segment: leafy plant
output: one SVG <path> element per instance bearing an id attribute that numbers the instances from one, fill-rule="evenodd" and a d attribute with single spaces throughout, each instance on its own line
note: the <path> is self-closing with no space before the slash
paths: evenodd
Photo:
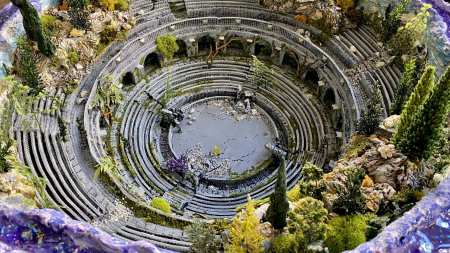
<path id="1" fill-rule="evenodd" d="M 283 158 L 279 167 L 278 172 L 276 184 L 274 193 L 270 197 L 270 205 L 266 213 L 266 218 L 272 225 L 276 229 L 280 230 L 284 228 L 287 224 L 286 220 L 287 214 L 289 210 L 289 204 L 286 193 L 286 187 L 287 189 L 286 180 L 286 166 L 285 161 Z"/>
<path id="2" fill-rule="evenodd" d="M 406 102 L 419 78 L 419 74 L 417 74 L 420 70 L 415 58 L 413 58 L 405 64 L 405 69 L 399 84 L 396 89 L 395 94 L 394 100 L 391 107 L 391 114 L 400 114 L 403 108 L 404 103 Z"/>
<path id="3" fill-rule="evenodd" d="M 353 214 L 363 210 L 363 197 L 361 191 L 361 185 L 363 180 L 365 176 L 365 172 L 363 169 L 356 167 L 347 167 L 343 172 L 347 178 L 345 182 L 345 187 L 342 187 L 338 193 L 338 198 L 334 201 L 332 207 L 333 211 L 339 214 Z"/>
<path id="4" fill-rule="evenodd" d="M 303 235 L 301 233 L 297 233 L 295 234 L 282 234 L 274 238 L 271 243 L 271 246 L 268 252 L 271 253 L 298 253 L 302 251 L 298 250 L 304 248 L 305 247 L 299 245 L 302 240 Z"/>
<path id="5" fill-rule="evenodd" d="M 231 225 L 230 230 L 231 243 L 225 246 L 225 253 L 245 253 L 249 252 L 256 253 L 263 253 L 263 243 L 262 245 L 264 239 L 260 232 L 258 227 L 259 221 L 255 214 L 254 202 L 249 198 L 247 205 L 244 211 L 240 213 L 235 216 Z"/>
<path id="6" fill-rule="evenodd" d="M 170 34 L 165 34 L 167 35 L 161 35 L 156 38 L 156 42 L 157 50 L 162 54 L 166 61 L 170 61 L 173 57 L 175 53 L 179 50 L 179 47 L 176 41 L 176 37 L 175 36 Z"/>
<path id="7" fill-rule="evenodd" d="M 223 153 L 222 152 L 221 148 L 217 145 L 216 144 L 213 148 L 211 153 L 213 153 L 211 154 L 215 156 L 219 156 Z"/>
<path id="8" fill-rule="evenodd" d="M 189 238 L 192 243 L 191 250 L 195 253 L 204 253 L 219 252 L 223 247 L 222 239 L 218 236 L 218 232 L 213 226 L 203 222 L 195 221 L 193 224 L 186 228 L 186 232 Z"/>
<path id="9" fill-rule="evenodd" d="M 381 121 L 382 114 L 383 110 L 381 104 L 382 98 L 379 86 L 376 86 L 369 99 L 366 110 L 362 114 L 357 127 L 358 132 L 363 133 L 361 134 L 369 135 L 373 134 Z"/>
<path id="10" fill-rule="evenodd" d="M 418 42 L 422 42 L 427 28 L 428 19 L 429 15 L 430 15 L 428 11 L 432 6 L 428 4 L 424 4 L 421 8 L 418 14 L 403 26 L 399 28 L 397 32 L 394 36 L 389 42 L 389 45 L 393 50 L 397 56 L 406 55 L 413 55 L 414 53 L 415 46 Z"/>
<path id="11" fill-rule="evenodd" d="M 329 221 L 326 236 L 325 244 L 328 248 L 331 253 L 338 253 L 342 252 L 346 250 L 350 250 L 354 248 L 360 244 L 366 242 L 366 233 L 368 218 L 363 215 L 353 215 L 349 216 L 338 216 L 333 218 Z"/>
<path id="12" fill-rule="evenodd" d="M 107 9 L 107 10 L 112 11 L 116 10 L 120 10 L 124 11 L 128 9 L 129 3 L 128 5 L 128 0 L 99 0 L 100 5 Z"/>
<path id="13" fill-rule="evenodd" d="M 251 73 L 250 80 L 251 83 L 258 88 L 263 87 L 271 86 L 271 69 L 270 69 L 262 62 L 255 56 L 253 54 L 252 58 L 252 62 L 250 68 Z"/>
<path id="14" fill-rule="evenodd" d="M 398 30 L 401 24 L 401 15 L 405 13 L 406 11 L 406 7 L 410 4 L 411 0 L 402 0 L 399 4 L 394 7 L 392 6 L 394 5 L 389 4 L 385 12 L 385 17 L 382 23 L 384 29 L 383 30 L 383 37 L 384 41 L 389 41 L 392 37 Z"/>
<path id="15" fill-rule="evenodd" d="M 299 184 L 299 191 L 302 196 L 307 196 L 319 199 L 321 198 L 322 191 L 324 190 L 324 186 L 322 181 L 320 180 L 323 174 L 323 170 L 315 165 L 307 161 L 303 167 L 301 172 L 302 178 Z"/>
<path id="16" fill-rule="evenodd" d="M 151 200 L 151 204 L 150 205 L 155 208 L 165 213 L 171 213 L 171 208 L 169 203 L 164 198 L 160 197 L 156 197 Z"/>
<path id="17" fill-rule="evenodd" d="M 98 86 L 94 102 L 95 105 L 98 106 L 104 117 L 110 125 L 112 122 L 112 114 L 113 108 L 123 100 L 123 96 L 122 92 L 117 83 L 113 81 L 111 76 L 106 76 L 103 80 Z"/>
<path id="18" fill-rule="evenodd" d="M 95 168 L 95 170 L 94 177 L 97 178 L 101 175 L 113 177 L 111 178 L 118 178 L 117 164 L 113 158 L 109 156 L 105 156 L 101 158 L 100 162 Z"/>
<path id="19" fill-rule="evenodd" d="M 70 8 L 68 12 L 70 18 L 70 22 L 75 28 L 80 29 L 88 29 L 90 26 L 89 16 L 90 14 L 88 10 L 86 10 L 87 1 L 83 0 L 70 0 L 69 3 L 70 4 Z"/>
<path id="20" fill-rule="evenodd" d="M 39 93 L 43 89 L 40 76 L 36 64 L 36 60 L 33 54 L 32 48 L 29 41 L 22 36 L 17 39 L 17 47 L 18 57 L 17 70 L 18 74 L 23 81 L 26 86 L 30 87 L 30 93 L 35 95 Z"/>
<path id="21" fill-rule="evenodd" d="M 169 171 L 179 173 L 183 175 L 187 172 L 188 168 L 188 165 L 186 156 L 183 155 L 178 158 L 174 157 L 167 161 L 167 167 Z"/>

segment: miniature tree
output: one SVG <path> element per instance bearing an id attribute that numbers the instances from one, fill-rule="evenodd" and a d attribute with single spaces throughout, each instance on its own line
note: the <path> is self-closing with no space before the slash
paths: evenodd
<path id="1" fill-rule="evenodd" d="M 392 37 L 398 30 L 401 24 L 401 20 L 400 19 L 402 14 L 406 12 L 406 7 L 410 4 L 411 0 L 402 0 L 395 8 L 390 3 L 388 6 L 385 13 L 385 17 L 382 23 L 384 28 L 383 37 L 384 41 L 389 41 Z"/>
<path id="2" fill-rule="evenodd" d="M 231 225 L 230 229 L 231 243 L 226 246 L 225 252 L 230 253 L 263 253 L 263 241 L 264 239 L 260 232 L 258 227 L 259 221 L 255 214 L 255 209 L 253 200 L 249 197 L 247 205 L 243 212 L 235 216 Z"/>
<path id="3" fill-rule="evenodd" d="M 400 117 L 400 122 L 398 126 L 397 131 L 393 137 L 393 141 L 397 146 L 401 146 L 400 142 L 402 142 L 407 138 L 406 131 L 413 118 L 415 114 L 419 108 L 428 98 L 434 85 L 435 72 L 435 68 L 432 66 L 427 66 L 423 74 L 415 88 L 413 92 L 408 99 L 404 107 Z"/>
<path id="4" fill-rule="evenodd" d="M 379 124 L 381 120 L 383 109 L 382 111 L 381 102 L 382 98 L 381 97 L 381 93 L 378 85 L 375 86 L 371 96 L 368 102 L 366 110 L 362 114 L 357 127 L 358 132 L 366 135 L 370 135 L 374 133 Z"/>
<path id="5" fill-rule="evenodd" d="M 179 47 L 176 41 L 176 37 L 175 36 L 170 34 L 165 34 L 167 35 L 158 36 L 156 40 L 157 49 L 163 56 L 166 61 L 170 61 L 173 57 L 175 53 L 179 50 Z"/>
<path id="6" fill-rule="evenodd" d="M 38 72 L 35 59 L 33 55 L 32 48 L 28 40 L 24 37 L 19 37 L 17 41 L 17 47 L 18 57 L 17 70 L 18 74 L 21 78 L 23 80 L 24 84 L 30 87 L 30 93 L 35 95 L 39 93 L 42 89 L 41 79 Z"/>
<path id="7" fill-rule="evenodd" d="M 402 55 L 413 54 L 414 47 L 418 42 L 422 42 L 427 26 L 428 19 L 429 15 L 428 9 L 432 6 L 428 4 L 424 4 L 421 8 L 419 13 L 403 26 L 399 28 L 397 32 L 394 36 L 389 43 L 394 52 L 398 55 Z"/>
<path id="8" fill-rule="evenodd" d="M 446 123 L 449 111 L 450 99 L 450 66 L 441 78 L 438 84 L 433 89 L 432 93 L 422 106 L 419 107 L 411 119 L 405 127 L 406 128 L 401 135 L 396 137 L 396 147 L 402 152 L 412 158 L 419 159 L 427 159 L 432 155 L 437 145 L 442 138 L 443 134 L 443 129 Z M 432 84 L 427 85 L 432 87 Z"/>
<path id="9" fill-rule="evenodd" d="M 317 199 L 321 199 L 321 195 L 324 187 L 323 182 L 319 179 L 321 179 L 323 174 L 323 170 L 315 165 L 307 161 L 303 167 L 301 172 L 302 178 L 299 184 L 299 192 L 301 196 L 307 196 L 312 197 Z"/>
<path id="10" fill-rule="evenodd" d="M 276 229 L 280 230 L 284 228 L 287 224 L 286 220 L 287 214 L 289 210 L 289 203 L 287 198 L 286 189 L 287 188 L 286 181 L 286 166 L 285 161 L 286 160 L 282 159 L 281 164 L 278 170 L 277 183 L 276 181 L 275 191 L 270 198 L 270 205 L 266 213 L 266 218 L 272 225 Z"/>
<path id="11" fill-rule="evenodd" d="M 405 64 L 405 69 L 402 77 L 400 83 L 396 89 L 394 100 L 391 107 L 391 114 L 400 114 L 402 110 L 404 104 L 410 95 L 412 89 L 417 82 L 418 76 L 417 72 L 418 70 L 418 65 L 416 64 L 416 60 L 417 59 L 413 58 Z"/>
<path id="12" fill-rule="evenodd" d="M 23 25 L 28 38 L 33 41 L 37 42 L 39 50 L 43 54 L 47 56 L 52 56 L 55 50 L 54 46 L 48 38 L 44 35 L 39 17 L 37 12 L 35 8 L 26 0 L 10 0 L 14 5 L 19 8 L 23 18 Z"/>
<path id="13" fill-rule="evenodd" d="M 345 187 L 341 187 L 337 192 L 338 196 L 336 200 L 332 203 L 332 209 L 335 213 L 342 214 L 354 214 L 361 211 L 363 208 L 363 197 L 361 192 L 361 188 L 362 182 L 365 176 L 365 172 L 362 168 L 354 167 L 348 167 L 342 172 L 346 176 Z"/>
<path id="14" fill-rule="evenodd" d="M 252 61 L 250 69 L 251 71 L 251 83 L 257 87 L 258 88 L 262 87 L 266 87 L 271 84 L 270 77 L 271 70 L 262 62 L 255 56 L 252 56 Z"/>
<path id="15" fill-rule="evenodd" d="M 294 209 L 288 213 L 289 218 L 288 227 L 290 233 L 295 234 L 301 234 L 301 241 L 298 241 L 300 247 L 305 247 L 310 244 L 316 242 L 323 240 L 325 238 L 326 226 L 325 222 L 327 218 L 328 213 L 324 206 L 323 202 L 310 197 L 305 197 L 294 203 Z M 303 250 L 298 252 L 304 252 Z"/>
<path id="16" fill-rule="evenodd" d="M 90 26 L 89 17 L 89 13 L 86 9 L 87 4 L 87 0 L 69 0 L 70 9 L 69 9 L 68 13 L 70 17 L 70 23 L 75 27 L 79 29 L 88 29 Z"/>

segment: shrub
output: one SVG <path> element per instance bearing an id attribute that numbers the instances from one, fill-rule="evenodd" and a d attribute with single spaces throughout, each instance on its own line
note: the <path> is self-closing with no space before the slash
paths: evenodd
<path id="1" fill-rule="evenodd" d="M 164 198 L 160 197 L 156 197 L 151 200 L 151 206 L 165 213 L 171 213 L 171 208 L 169 203 Z"/>
<path id="2" fill-rule="evenodd" d="M 419 13 L 413 18 L 403 26 L 399 28 L 397 32 L 394 36 L 389 42 L 389 45 L 393 50 L 397 56 L 408 55 L 413 55 L 414 53 L 415 46 L 419 41 L 419 43 L 423 42 L 424 35 L 427 28 L 427 24 L 429 15 L 428 9 L 432 6 L 428 4 L 424 4 L 421 8 Z"/>
<path id="3" fill-rule="evenodd" d="M 176 37 L 175 36 L 170 34 L 165 34 L 167 35 L 158 36 L 156 40 L 157 50 L 162 54 L 165 59 L 165 60 L 170 61 L 173 57 L 175 53 L 179 50 L 179 47 L 176 41 Z"/>
<path id="4" fill-rule="evenodd" d="M 251 75 L 250 79 L 252 85 L 256 86 L 257 88 L 270 86 L 271 84 L 271 70 L 262 62 L 255 56 L 252 56 L 252 61 L 250 69 L 251 71 Z"/>
<path id="5" fill-rule="evenodd" d="M 418 80 L 418 76 L 417 72 L 420 71 L 417 67 L 416 60 L 417 59 L 413 58 L 405 64 L 405 69 L 399 84 L 396 89 L 395 94 L 394 100 L 391 107 L 391 114 L 400 114 L 402 110 L 403 106 L 405 102 L 408 98 L 410 96 L 411 92 Z"/>
<path id="6" fill-rule="evenodd" d="M 389 41 L 392 37 L 397 31 L 400 26 L 401 22 L 400 18 L 402 14 L 406 12 L 406 8 L 412 0 L 402 0 L 397 6 L 393 7 L 393 5 L 389 4 L 385 12 L 385 17 L 383 21 L 382 20 L 383 32 L 383 37 L 384 41 Z"/>
<path id="7" fill-rule="evenodd" d="M 274 193 L 270 197 L 270 205 L 266 213 L 266 218 L 272 225 L 276 229 L 281 230 L 287 225 L 286 220 L 287 213 L 289 210 L 289 203 L 286 194 L 286 175 L 285 160 L 283 159 L 280 166 L 279 166 L 277 179 Z"/>
<path id="8" fill-rule="evenodd" d="M 99 164 L 95 167 L 96 169 L 94 175 L 95 178 L 99 177 L 101 175 L 108 176 L 114 178 L 118 178 L 117 165 L 115 161 L 112 157 L 108 156 L 103 156 L 105 157 L 102 157 Z"/>
<path id="9" fill-rule="evenodd" d="M 345 12 L 346 12 L 350 9 L 354 8 L 355 6 L 355 2 L 352 0 L 336 0 L 336 4 Z"/>
<path id="10" fill-rule="evenodd" d="M 42 26 L 45 32 L 46 31 L 48 33 L 53 33 L 58 28 L 56 22 L 57 22 L 57 18 L 55 16 L 43 14 L 43 15 L 40 16 Z"/>
<path id="11" fill-rule="evenodd" d="M 298 253 L 300 248 L 299 242 L 303 241 L 302 240 L 302 235 L 303 234 L 300 233 L 296 234 L 283 234 L 276 237 L 272 240 L 271 245 L 269 251 L 269 253 Z"/>
<path id="12" fill-rule="evenodd" d="M 112 11 L 116 10 L 120 10 L 124 11 L 128 9 L 128 0 L 99 0 L 100 5 L 107 9 L 108 10 Z"/>
<path id="13" fill-rule="evenodd" d="M 300 246 L 304 245 L 308 245 L 314 242 L 320 241 L 324 239 L 326 230 L 326 226 L 325 222 L 327 217 L 327 211 L 324 207 L 323 202 L 310 197 L 305 197 L 294 203 L 294 209 L 288 213 L 289 220 L 288 225 L 289 232 L 295 234 L 302 233 L 301 240 L 297 240 Z"/>
<path id="14" fill-rule="evenodd" d="M 35 95 L 39 93 L 42 89 L 42 85 L 41 80 L 36 64 L 36 60 L 33 54 L 31 45 L 29 41 L 23 37 L 19 37 L 17 41 L 17 47 L 18 57 L 17 70 L 18 74 L 23 81 L 24 84 L 30 88 L 30 93 Z"/>
<path id="15" fill-rule="evenodd" d="M 325 243 L 331 253 L 338 253 L 342 252 L 346 250 L 350 250 L 363 243 L 367 240 L 365 235 L 367 226 L 367 217 L 362 215 L 352 215 L 350 216 L 340 216 L 332 218 L 328 224 Z"/>
<path id="16" fill-rule="evenodd" d="M 369 145 L 370 143 L 368 137 L 364 135 L 360 135 L 356 134 L 351 137 L 350 143 L 346 146 L 345 154 L 344 152 L 343 158 L 348 160 L 357 157 L 363 153 Z"/>
<path id="17" fill-rule="evenodd" d="M 218 235 L 218 231 L 217 231 L 210 225 L 205 223 L 199 222 L 194 222 L 193 224 L 186 228 L 186 232 L 189 238 L 192 243 L 191 250 L 196 253 L 203 253 L 218 252 L 222 247 L 222 241 Z"/>
<path id="18" fill-rule="evenodd" d="M 69 0 L 70 8 L 68 12 L 70 18 L 70 22 L 75 28 L 82 29 L 87 29 L 91 26 L 89 19 L 89 11 L 86 10 L 87 1 L 83 0 Z"/>
<path id="19" fill-rule="evenodd" d="M 363 112 L 357 126 L 357 131 L 361 133 L 366 135 L 370 135 L 374 133 L 380 123 L 383 111 L 381 104 L 382 98 L 379 86 L 375 86 L 367 105 L 367 109 Z"/>
<path id="20" fill-rule="evenodd" d="M 232 223 L 230 228 L 230 232 L 231 242 L 225 247 L 225 252 L 230 253 L 245 253 L 249 252 L 256 253 L 263 253 L 263 243 L 262 245 L 264 239 L 259 230 L 259 221 L 255 214 L 254 202 L 250 198 L 244 211 L 235 216 Z"/>
<path id="21" fill-rule="evenodd" d="M 75 50 L 71 49 L 73 50 L 70 50 L 68 54 L 68 58 L 71 64 L 75 64 L 79 62 L 79 53 Z"/>
<path id="22" fill-rule="evenodd" d="M 403 138 L 399 138 L 398 147 L 402 152 L 412 158 L 420 160 L 423 159 L 428 159 L 434 152 L 440 141 L 442 140 L 444 131 L 443 130 L 447 122 L 450 106 L 450 68 L 449 66 L 438 83 L 433 89 L 430 96 L 414 115 L 412 120 L 407 127 Z"/>
<path id="23" fill-rule="evenodd" d="M 353 214 L 361 211 L 364 207 L 363 201 L 363 197 L 361 191 L 361 185 L 363 180 L 365 176 L 365 172 L 363 169 L 356 167 L 348 167 L 343 170 L 343 173 L 347 178 L 345 182 L 345 187 L 343 187 L 337 192 L 338 196 L 331 207 L 333 211 L 339 214 Z"/>
<path id="24" fill-rule="evenodd" d="M 292 189 L 287 192 L 287 197 L 289 201 L 294 202 L 298 201 L 301 197 L 300 190 L 300 188 L 298 184 L 296 184 Z"/>

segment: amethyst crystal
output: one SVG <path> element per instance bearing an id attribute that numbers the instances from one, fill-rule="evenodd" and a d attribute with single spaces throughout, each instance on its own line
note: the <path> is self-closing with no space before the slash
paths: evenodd
<path id="1" fill-rule="evenodd" d="M 160 250 L 150 243 L 143 241 L 131 242 L 115 238 L 87 223 L 73 220 L 63 213 L 52 209 L 17 210 L 0 205 L 0 252 L 35 252 L 33 253 L 62 252 L 96 253 L 105 252 L 131 252 L 166 253 L 169 251 Z"/>
<path id="2" fill-rule="evenodd" d="M 181 158 L 171 158 L 171 159 L 167 161 L 167 168 L 169 171 L 179 173 L 183 175 L 187 172 L 188 168 L 188 165 L 186 156 L 183 155 L 179 157 Z"/>

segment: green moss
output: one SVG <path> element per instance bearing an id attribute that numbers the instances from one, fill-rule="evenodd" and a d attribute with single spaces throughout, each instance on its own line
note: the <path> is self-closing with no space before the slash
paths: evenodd
<path id="1" fill-rule="evenodd" d="M 160 197 L 154 197 L 151 202 L 151 206 L 155 208 L 164 212 L 165 213 L 171 213 L 171 209 L 170 205 L 164 198 Z"/>
<path id="2" fill-rule="evenodd" d="M 297 253 L 299 248 L 299 237 L 302 234 L 283 234 L 274 238 L 271 243 L 271 246 L 268 252 L 271 253 Z"/>
<path id="3" fill-rule="evenodd" d="M 331 253 L 339 253 L 344 251 L 353 249 L 366 241 L 366 235 L 367 223 L 370 217 L 362 215 L 353 215 L 349 216 L 340 216 L 332 218 L 328 224 L 325 243 Z"/>
<path id="4" fill-rule="evenodd" d="M 240 180 L 254 176 L 258 174 L 258 173 L 274 164 L 274 160 L 271 158 L 270 158 L 263 161 L 262 161 L 256 165 L 251 167 L 251 168 L 240 174 L 238 174 L 232 173 L 230 177 L 231 180 Z"/>
<path id="5" fill-rule="evenodd" d="M 352 136 L 351 140 L 346 149 L 346 151 L 344 155 L 343 156 L 344 159 L 350 159 L 358 156 L 364 152 L 364 151 L 368 146 L 370 142 L 367 136 L 356 134 Z"/>
<path id="6" fill-rule="evenodd" d="M 68 58 L 71 64 L 73 64 L 73 65 L 79 62 L 79 57 L 80 57 L 78 52 L 77 51 L 72 49 L 73 50 L 70 50 L 68 54 Z"/>

